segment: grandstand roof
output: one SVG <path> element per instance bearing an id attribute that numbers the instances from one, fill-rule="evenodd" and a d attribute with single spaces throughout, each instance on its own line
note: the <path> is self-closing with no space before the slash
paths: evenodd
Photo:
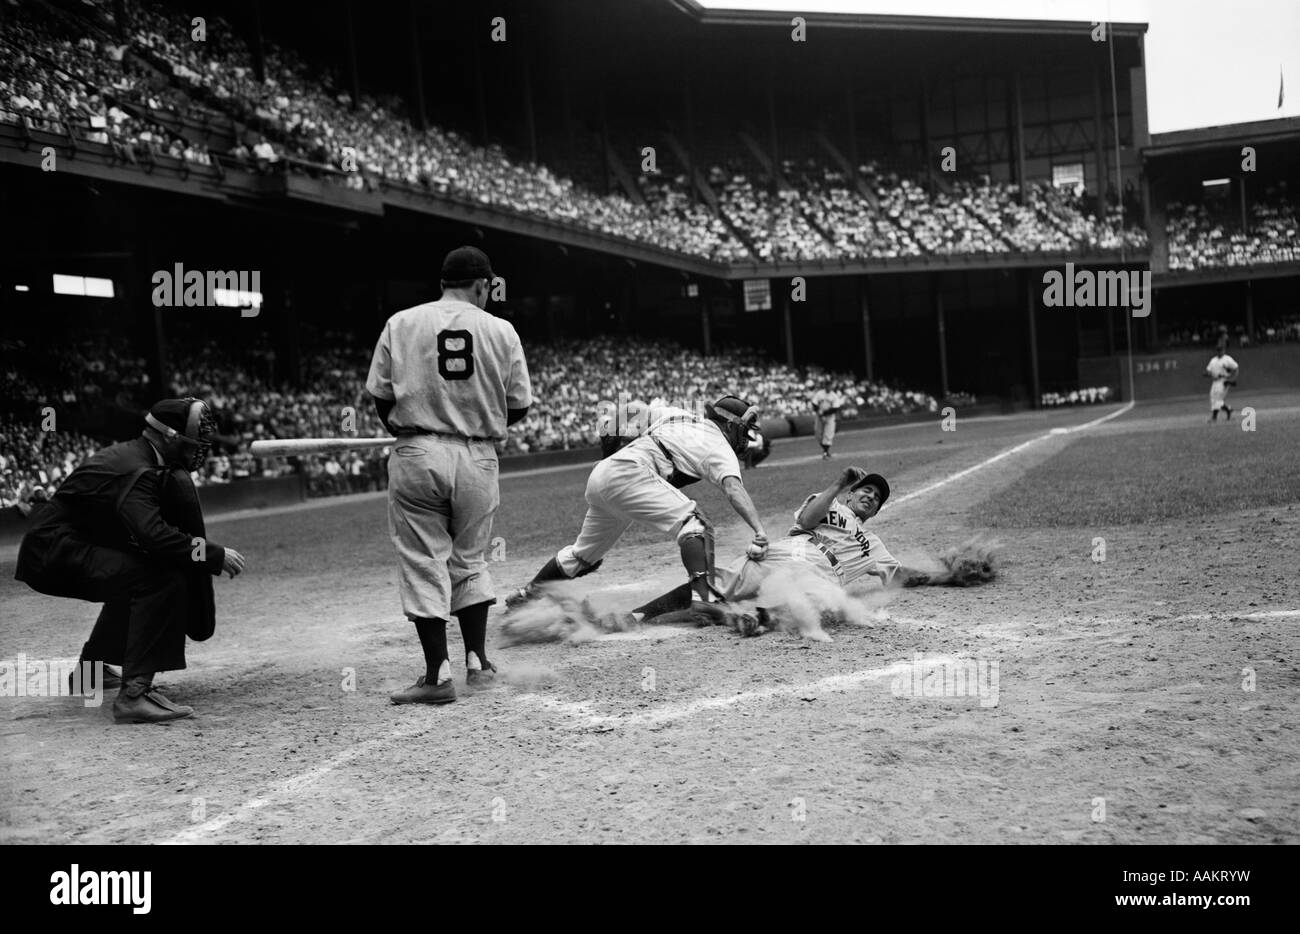
<path id="1" fill-rule="evenodd" d="M 1144 148 L 1143 153 L 1146 158 L 1159 157 L 1230 147 L 1245 144 L 1258 145 L 1263 143 L 1300 141 L 1300 117 L 1288 117 L 1276 119 L 1207 127 L 1153 134 L 1150 145 Z"/>
<path id="2" fill-rule="evenodd" d="M 1091 31 L 1095 25 L 1091 22 L 1056 20 L 1002 19 L 997 18 L 894 15 L 875 13 L 840 13 L 813 11 L 790 11 L 710 8 L 702 6 L 697 0 L 667 0 L 668 3 L 706 25 L 753 25 L 757 26 L 788 25 L 794 15 L 802 16 L 809 26 L 824 26 L 843 29 L 881 29 L 953 32 L 1008 33 L 1050 35 L 1065 35 Z M 1114 22 L 1113 33 L 1120 36 L 1139 36 L 1147 32 L 1148 24 Z"/>

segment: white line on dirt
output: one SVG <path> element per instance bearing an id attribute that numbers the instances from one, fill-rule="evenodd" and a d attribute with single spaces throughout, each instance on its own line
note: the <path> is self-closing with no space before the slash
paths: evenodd
<path id="1" fill-rule="evenodd" d="M 817 696 L 821 694 L 857 690 L 872 683 L 911 671 L 912 661 L 901 661 L 887 666 L 830 676 L 811 682 L 742 692 L 724 697 L 707 697 L 663 706 L 652 710 L 631 714 L 595 714 L 588 704 L 567 704 L 533 694 L 519 695 L 516 702 L 544 711 L 569 714 L 578 719 L 577 728 L 655 727 L 689 718 L 703 712 L 724 710 L 743 704 L 777 698 Z M 946 664 L 953 662 L 949 657 L 927 657 L 927 662 Z"/>
<path id="2" fill-rule="evenodd" d="M 889 508 L 894 509 L 904 503 L 927 494 L 948 484 L 971 474 L 1017 453 L 1033 445 L 1057 435 L 1068 434 L 1090 428 L 1126 413 L 1133 408 L 1134 403 L 1130 402 L 1113 412 L 1080 425 L 1067 428 L 1054 428 L 1047 432 L 1014 446 L 965 469 L 952 474 L 918 490 L 900 497 L 889 504 Z"/>
<path id="3" fill-rule="evenodd" d="M 311 786 L 339 767 L 379 747 L 386 745 L 393 740 L 412 737 L 433 729 L 431 722 L 421 722 L 400 727 L 383 735 L 362 743 L 336 755 L 318 767 L 278 783 L 262 794 L 245 802 L 233 811 L 187 829 L 160 843 L 164 845 L 176 845 L 200 842 L 205 838 L 222 830 L 229 825 L 247 818 L 279 797 L 294 794 Z"/>

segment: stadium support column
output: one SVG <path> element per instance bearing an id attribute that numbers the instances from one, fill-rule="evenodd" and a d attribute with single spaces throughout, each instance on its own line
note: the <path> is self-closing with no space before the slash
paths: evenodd
<path id="1" fill-rule="evenodd" d="M 427 129 L 427 115 L 425 101 L 418 15 L 419 0 L 409 0 L 409 28 L 411 39 L 410 47 L 414 94 L 411 102 L 417 128 L 421 130 Z"/>
<path id="2" fill-rule="evenodd" d="M 929 120 L 929 93 L 928 84 L 924 75 L 922 75 L 920 84 L 919 105 L 919 119 L 922 137 L 923 155 L 926 168 L 926 186 L 928 192 L 933 193 L 934 189 L 934 162 Z"/>
<path id="3" fill-rule="evenodd" d="M 1031 393 L 1030 404 L 1034 409 L 1039 408 L 1041 397 L 1038 350 L 1037 346 L 1036 323 L 1037 300 L 1035 292 L 1034 277 L 1027 272 L 1021 273 L 1025 283 L 1026 309 L 1030 358 Z"/>
<path id="4" fill-rule="evenodd" d="M 849 143 L 849 156 L 854 178 L 858 178 L 858 169 L 859 165 L 856 123 L 856 109 L 854 89 L 853 73 L 850 71 L 845 80 L 846 104 L 846 125 Z"/>
<path id="5" fill-rule="evenodd" d="M 868 277 L 864 274 L 858 277 L 858 288 L 863 341 L 865 379 L 871 382 L 874 378 L 874 367 L 870 320 L 868 286 Z"/>
<path id="6" fill-rule="evenodd" d="M 772 166 L 772 172 L 778 174 L 782 171 L 779 159 L 779 147 L 775 100 L 774 77 L 769 69 L 767 80 L 767 107 L 768 111 Z"/>
<path id="7" fill-rule="evenodd" d="M 1103 146 L 1104 130 L 1102 92 L 1101 65 L 1097 63 L 1092 72 L 1093 96 L 1094 170 L 1096 181 L 1095 196 L 1096 194 L 1095 210 L 1097 218 L 1105 218 L 1106 214 L 1105 196 L 1106 190 L 1106 165 Z"/>
<path id="8" fill-rule="evenodd" d="M 783 317 L 784 335 L 784 346 L 787 366 L 794 367 L 793 335 L 791 309 L 791 300 L 788 290 L 781 290 L 781 304 Z"/>
<path id="9" fill-rule="evenodd" d="M 1013 72 L 1011 101 L 1012 111 L 1012 124 L 1014 137 L 1013 150 L 1013 166 L 1014 178 L 1017 185 L 1017 199 L 1020 204 L 1024 204 L 1026 183 L 1025 174 L 1024 127 L 1023 115 L 1022 84 L 1020 70 Z"/>
<path id="10" fill-rule="evenodd" d="M 711 339 L 711 324 L 709 308 L 709 302 L 701 282 L 697 298 L 702 330 L 702 347 L 704 356 L 711 356 L 712 352 Z"/>
<path id="11" fill-rule="evenodd" d="M 1245 283 L 1245 318 L 1246 336 L 1252 343 L 1254 342 L 1255 324 L 1253 298 L 1253 280 L 1247 279 Z"/>
<path id="12" fill-rule="evenodd" d="M 348 74 L 351 100 L 351 109 L 355 110 L 359 105 L 360 92 L 359 77 L 356 54 L 356 41 L 353 18 L 353 0 L 343 0 L 345 40 L 347 45 Z"/>
<path id="13" fill-rule="evenodd" d="M 252 35 L 250 44 L 253 58 L 254 75 L 259 82 L 264 82 L 266 78 L 265 54 L 261 14 L 261 0 L 255 0 L 252 4 Z"/>
<path id="14" fill-rule="evenodd" d="M 525 37 L 520 62 L 525 112 L 525 119 L 529 145 L 530 158 L 534 164 L 538 164 L 538 150 L 534 94 L 531 78 L 532 69 L 530 60 L 532 47 L 528 37 L 532 34 L 531 23 L 527 23 L 527 16 L 526 11 L 524 15 L 526 28 L 523 33 Z"/>
<path id="15" fill-rule="evenodd" d="M 473 52 L 473 63 L 477 112 L 480 144 L 485 147 L 489 144 L 485 85 L 483 71 L 483 55 L 480 36 L 476 34 L 470 36 L 470 45 Z"/>
<path id="16" fill-rule="evenodd" d="M 941 273 L 933 273 L 930 279 L 930 285 L 935 312 L 938 343 L 941 397 L 946 399 L 949 394 L 948 365 L 946 346 L 946 328 L 944 307 L 942 293 Z"/>

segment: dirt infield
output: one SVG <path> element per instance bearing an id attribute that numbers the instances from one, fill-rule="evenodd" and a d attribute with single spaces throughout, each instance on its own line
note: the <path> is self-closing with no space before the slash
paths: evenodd
<path id="1" fill-rule="evenodd" d="M 1002 578 L 985 588 L 905 590 L 888 605 L 888 620 L 838 627 L 830 644 L 777 634 L 744 640 L 724 630 L 645 629 L 578 644 L 527 645 L 493 652 L 507 683 L 443 708 L 392 708 L 386 696 L 421 673 L 413 629 L 400 615 L 382 498 L 213 522 L 210 534 L 248 556 L 249 573 L 218 585 L 218 630 L 211 642 L 190 646 L 190 668 L 159 678 L 169 697 L 197 708 L 196 718 L 163 727 L 113 727 L 108 707 L 84 709 L 79 699 L 0 698 L 0 839 L 12 843 L 277 842 L 873 842 L 1300 843 L 1296 713 L 1300 692 L 1300 465 L 1294 455 L 1272 464 L 1267 503 L 1213 495 L 1214 487 L 1249 482 L 1255 448 L 1300 451 L 1300 395 L 1261 397 L 1256 432 L 1205 424 L 1200 400 L 1144 405 L 1102 424 L 1063 433 L 1117 410 L 1106 406 L 967 421 L 946 433 L 935 422 L 844 434 L 828 464 L 807 439 L 777 443 L 771 460 L 745 477 L 771 533 L 783 532 L 800 500 L 854 460 L 888 476 L 895 498 L 874 524 L 895 553 L 931 553 L 995 524 L 1005 561 Z M 502 587 L 520 582 L 578 527 L 585 467 L 504 479 L 494 574 Z M 91 605 L 40 597 L 12 580 L 12 553 L 0 567 L 0 659 L 75 657 L 96 613 Z M 1176 516 L 1148 524 L 1079 522 L 1079 502 L 1051 515 L 1053 480 L 1109 443 L 1126 452 L 1136 436 L 1151 450 L 1095 491 L 1076 475 L 1068 489 L 1114 502 L 1159 487 L 1163 502 L 1191 500 Z M 633 603 L 680 581 L 675 549 L 635 530 L 590 582 Z M 699 493 L 702 506 L 720 522 L 720 556 L 735 556 L 746 541 L 719 494 Z M 1023 446 L 922 496 L 909 494 Z M 930 696 L 940 673 L 961 696 Z M 458 635 L 453 637 L 453 667 L 463 689 Z"/>

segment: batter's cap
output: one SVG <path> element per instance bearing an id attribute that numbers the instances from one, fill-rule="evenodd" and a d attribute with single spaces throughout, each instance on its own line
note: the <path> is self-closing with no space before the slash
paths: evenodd
<path id="1" fill-rule="evenodd" d="M 876 473 L 868 474 L 868 475 L 853 486 L 850 490 L 851 493 L 867 485 L 875 485 L 881 493 L 879 502 L 882 507 L 890 495 L 890 488 L 888 483 L 882 475 Z"/>
<path id="2" fill-rule="evenodd" d="M 448 253 L 444 260 L 441 273 L 441 279 L 446 282 L 460 282 L 471 280 L 495 278 L 488 257 L 481 249 L 467 245 L 455 249 Z"/>

